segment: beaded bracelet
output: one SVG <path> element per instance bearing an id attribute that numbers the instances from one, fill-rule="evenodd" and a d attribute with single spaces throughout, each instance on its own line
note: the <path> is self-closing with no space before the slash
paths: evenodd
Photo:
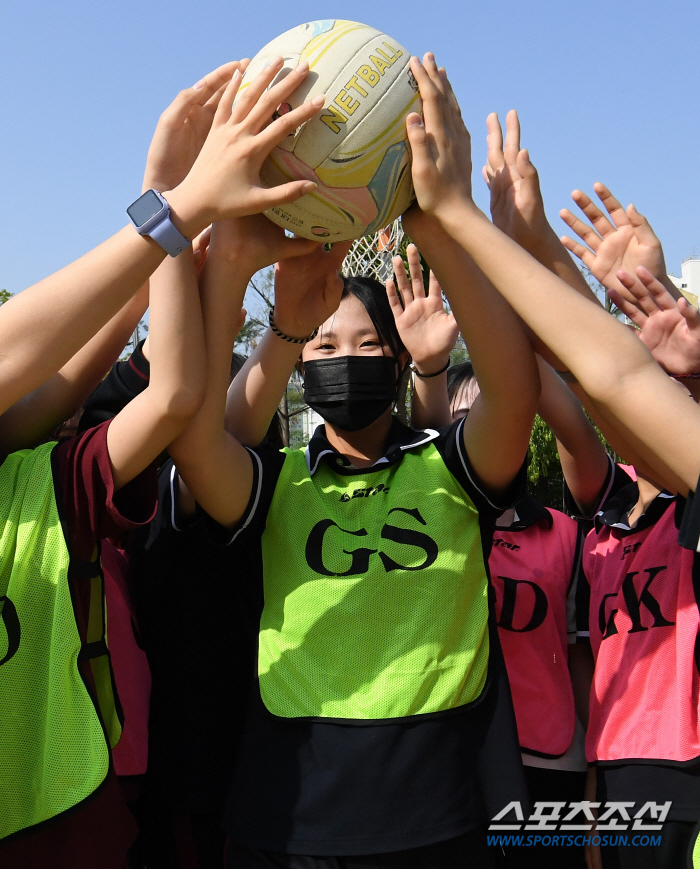
<path id="1" fill-rule="evenodd" d="M 671 377 L 678 380 L 687 379 L 700 379 L 700 373 L 691 373 L 689 374 L 670 374 Z"/>
<path id="2" fill-rule="evenodd" d="M 275 335 L 289 343 L 300 345 L 306 344 L 316 336 L 318 332 L 318 328 L 314 329 L 312 333 L 308 337 L 300 338 L 295 338 L 287 335 L 277 328 L 274 322 L 274 306 L 271 306 L 268 316 L 269 327 Z"/>
<path id="3" fill-rule="evenodd" d="M 450 364 L 449 358 L 448 361 L 443 368 L 436 372 L 429 374 L 424 374 L 420 373 L 414 363 L 412 362 L 410 366 L 412 371 L 419 377 L 423 379 L 427 379 L 435 377 L 445 372 L 449 368 Z"/>

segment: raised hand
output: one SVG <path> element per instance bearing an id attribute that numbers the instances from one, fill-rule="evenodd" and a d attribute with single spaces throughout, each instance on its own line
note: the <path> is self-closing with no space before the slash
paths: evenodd
<path id="1" fill-rule="evenodd" d="M 227 63 L 207 75 L 192 87 L 181 91 L 172 103 L 160 116 L 148 153 L 143 189 L 170 190 L 182 182 L 192 167 L 208 135 L 220 100 L 235 71 L 245 71 L 248 60 Z"/>
<path id="2" fill-rule="evenodd" d="M 312 253 L 322 246 L 321 242 L 305 239 L 288 237 L 282 228 L 274 224 L 261 213 L 238 218 L 233 218 L 213 224 L 209 250 L 212 256 L 216 256 L 236 263 L 244 273 L 251 276 L 257 271 L 282 260 Z"/>
<path id="3" fill-rule="evenodd" d="M 615 305 L 640 329 L 639 336 L 659 364 L 669 373 L 683 375 L 700 373 L 700 313 L 683 297 L 675 300 L 665 287 L 646 268 L 638 267 L 634 277 L 621 270 L 617 274 L 618 279 L 635 300 L 634 304 L 616 290 L 609 290 L 608 295 Z"/>
<path id="4" fill-rule="evenodd" d="M 416 113 L 409 114 L 406 120 L 408 137 L 412 153 L 412 175 L 417 199 L 421 209 L 441 219 L 453 213 L 456 205 L 473 204 L 471 181 L 471 143 L 469 134 L 462 119 L 460 109 L 444 70 L 438 70 L 433 53 L 427 53 L 422 64 L 417 57 L 411 57 L 411 69 L 419 87 L 423 105 L 423 118 Z"/>
<path id="5" fill-rule="evenodd" d="M 282 57 L 271 60 L 236 100 L 242 76 L 240 69 L 235 70 L 218 103 L 209 134 L 191 170 L 183 182 L 167 196 L 181 232 L 189 238 L 208 223 L 233 217 L 257 213 L 277 205 L 293 201 L 315 189 L 315 182 L 302 180 L 294 181 L 271 188 L 264 187 L 260 179 L 261 166 L 272 149 L 322 108 L 325 97 L 320 95 L 274 120 L 273 116 L 277 108 L 301 83 L 309 71 L 308 63 L 302 62 L 278 83 L 271 85 L 283 65 Z"/>
<path id="6" fill-rule="evenodd" d="M 487 142 L 488 150 L 487 163 L 483 169 L 483 175 L 491 194 L 490 205 L 493 222 L 503 232 L 529 251 L 544 238 L 554 233 L 546 218 L 537 170 L 530 161 L 528 150 L 520 148 L 520 122 L 516 111 L 512 110 L 507 113 L 505 147 L 500 122 L 496 113 L 491 113 L 487 118 Z"/>
<path id="7" fill-rule="evenodd" d="M 340 302 L 343 286 L 340 268 L 353 242 L 335 243 L 329 252 L 320 245 L 309 254 L 277 262 L 275 266 L 275 311 L 274 318 L 276 327 L 285 334 L 294 338 L 305 338 L 329 318 L 337 309 Z"/>
<path id="8" fill-rule="evenodd" d="M 576 190 L 571 194 L 573 199 L 593 226 L 586 224 L 565 208 L 560 213 L 561 218 L 579 238 L 583 244 L 567 236 L 561 238 L 562 243 L 586 265 L 597 280 L 609 290 L 615 290 L 631 304 L 635 304 L 635 298 L 617 276 L 621 269 L 634 278 L 638 267 L 644 267 L 665 287 L 675 300 L 681 295 L 668 278 L 661 244 L 645 217 L 631 204 L 625 210 L 605 185 L 596 182 L 594 189 L 605 209 L 608 216 L 592 202 L 590 198 L 580 190 Z M 638 288 L 643 294 L 643 287 L 639 284 Z"/>
<path id="9" fill-rule="evenodd" d="M 431 374 L 444 368 L 456 343 L 459 329 L 453 314 L 445 312 L 440 285 L 431 270 L 427 296 L 424 286 L 418 250 L 412 243 L 407 249 L 410 277 L 410 282 L 400 256 L 392 258 L 397 282 L 390 278 L 386 283 L 386 290 L 399 334 L 420 374 Z M 401 298 L 397 294 L 397 283 Z"/>

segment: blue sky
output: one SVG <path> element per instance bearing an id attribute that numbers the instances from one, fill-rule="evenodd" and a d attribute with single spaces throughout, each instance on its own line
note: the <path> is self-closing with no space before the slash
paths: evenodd
<path id="1" fill-rule="evenodd" d="M 15 293 L 78 257 L 126 223 L 125 207 L 139 194 L 146 152 L 158 116 L 180 90 L 226 60 L 253 54 L 274 36 L 303 21 L 333 17 L 352 18 L 382 29 L 417 55 L 430 48 L 449 72 L 473 138 L 475 167 L 481 168 L 485 155 L 485 116 L 491 111 L 520 110 L 524 141 L 540 173 L 550 220 L 560 234 L 565 228 L 557 216 L 575 186 L 590 191 L 593 181 L 605 181 L 624 203 L 631 201 L 647 216 L 664 243 L 668 268 L 679 275 L 681 258 L 700 251 L 700 116 L 697 97 L 700 67 L 697 39 L 700 10 L 697 0 L 571 3 L 564 0 L 461 2 L 356 2 L 351 5 L 313 2 L 240 2 L 160 0 L 69 0 L 4 3 L 0 11 L 0 71 L 4 85 L 0 97 L 0 285 Z M 484 184 L 475 171 L 476 201 L 487 206 Z"/>

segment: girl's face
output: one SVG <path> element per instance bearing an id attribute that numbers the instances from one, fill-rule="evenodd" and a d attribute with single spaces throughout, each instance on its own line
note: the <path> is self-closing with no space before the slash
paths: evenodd
<path id="1" fill-rule="evenodd" d="M 342 300 L 338 309 L 320 328 L 316 337 L 304 346 L 301 359 L 305 362 L 326 358 L 369 355 L 380 356 L 392 356 L 389 346 L 380 344 L 376 329 L 362 303 L 352 294 Z"/>

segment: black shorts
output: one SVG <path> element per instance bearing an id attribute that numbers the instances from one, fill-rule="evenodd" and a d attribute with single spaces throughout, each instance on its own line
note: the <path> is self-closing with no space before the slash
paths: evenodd
<path id="1" fill-rule="evenodd" d="M 228 840 L 225 864 L 226 869 L 461 869 L 495 869 L 494 855 L 486 844 L 486 829 L 481 827 L 456 838 L 410 850 L 374 855 L 365 855 L 338 857 L 328 856 L 305 856 L 261 851 L 234 840 Z"/>

